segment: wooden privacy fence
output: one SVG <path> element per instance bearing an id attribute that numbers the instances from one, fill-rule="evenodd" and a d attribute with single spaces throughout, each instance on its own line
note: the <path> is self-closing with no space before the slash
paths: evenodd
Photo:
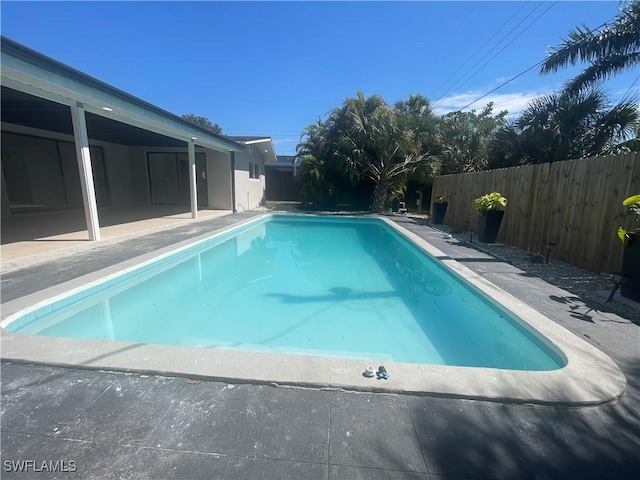
<path id="1" fill-rule="evenodd" d="M 473 207 L 473 199 L 493 191 L 500 192 L 509 200 L 497 241 L 536 253 L 546 254 L 546 242 L 556 243 L 550 257 L 596 272 L 616 272 L 621 270 L 623 246 L 616 233 L 619 226 L 629 226 L 632 219 L 625 211 L 621 201 L 631 195 L 640 193 L 640 164 L 638 153 L 532 165 L 472 173 L 459 174 L 436 177 L 433 184 L 432 203 L 436 195 L 446 193 L 448 205 L 444 223 L 462 230 L 468 220 L 472 229 L 477 231 L 478 213 Z"/>

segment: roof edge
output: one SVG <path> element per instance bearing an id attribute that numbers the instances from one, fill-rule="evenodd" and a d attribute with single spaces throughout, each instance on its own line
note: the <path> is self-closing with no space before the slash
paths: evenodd
<path id="1" fill-rule="evenodd" d="M 223 135 L 217 134 L 205 128 L 191 122 L 175 114 L 161 108 L 78 70 L 21 44 L 5 36 L 0 36 L 0 48 L 1 52 L 55 73 L 87 86 L 107 92 L 137 106 L 153 112 L 159 115 L 212 137 L 217 141 L 231 147 L 235 150 L 245 150 L 246 146 Z"/>

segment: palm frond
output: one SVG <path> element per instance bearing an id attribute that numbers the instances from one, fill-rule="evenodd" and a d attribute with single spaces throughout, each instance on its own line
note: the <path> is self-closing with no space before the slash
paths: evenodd
<path id="1" fill-rule="evenodd" d="M 588 61 L 595 57 L 595 51 L 597 51 L 599 42 L 597 35 L 586 26 L 583 25 L 569 32 L 567 39 L 563 39 L 560 46 L 552 48 L 548 54 L 540 69 L 540 73 L 545 74 L 555 72 L 561 68 L 575 64 L 578 60 L 583 61 Z"/>
<path id="2" fill-rule="evenodd" d="M 545 74 L 551 73 L 569 65 L 574 65 L 579 62 L 592 64 L 575 79 L 568 84 L 568 88 L 574 92 L 592 85 L 639 63 L 638 57 L 640 53 L 640 0 L 633 0 L 617 15 L 615 21 L 600 32 L 593 31 L 587 26 L 578 27 L 569 33 L 568 38 L 564 39 L 560 45 L 551 49 L 541 66 L 540 73 Z"/>
<path id="3" fill-rule="evenodd" d="M 571 92 L 577 92 L 581 90 L 592 86 L 640 63 L 640 51 L 627 54 L 614 54 L 599 58 L 593 62 L 590 66 L 566 84 L 565 89 Z"/>

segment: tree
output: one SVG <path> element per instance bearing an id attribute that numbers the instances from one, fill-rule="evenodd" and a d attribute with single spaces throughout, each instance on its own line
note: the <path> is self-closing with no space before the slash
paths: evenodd
<path id="1" fill-rule="evenodd" d="M 297 154 L 303 161 L 299 175 L 307 199 L 325 205 L 340 198 L 359 202 L 359 197 L 365 194 L 372 197 L 371 208 L 375 211 L 382 211 L 386 206 L 390 195 L 406 191 L 406 182 L 411 174 L 422 180 L 430 179 L 437 173 L 439 165 L 437 157 L 432 154 L 433 149 L 430 140 L 435 137 L 436 118 L 428 106 L 428 100 L 420 96 L 410 96 L 407 102 L 399 102 L 394 109 L 389 107 L 379 95 L 366 97 L 359 91 L 355 98 L 347 98 L 341 106 L 332 110 L 326 120 L 307 127 L 297 147 Z"/>
<path id="2" fill-rule="evenodd" d="M 341 109 L 334 110 L 333 115 L 335 124 L 343 126 L 342 133 L 339 138 L 340 145 L 339 149 L 344 156 L 348 169 L 358 177 L 370 180 L 374 186 L 371 210 L 378 212 L 383 211 L 386 207 L 390 194 L 404 190 L 407 175 L 415 171 L 418 166 L 430 160 L 428 155 L 422 152 L 418 145 L 418 132 L 400 121 L 396 111 L 392 110 L 380 96 L 366 97 L 359 91 L 356 98 L 346 100 Z"/>
<path id="3" fill-rule="evenodd" d="M 636 103 L 632 100 L 622 101 L 615 105 L 609 105 L 606 97 L 599 89 L 574 93 L 567 91 L 542 96 L 533 100 L 521 115 L 518 120 L 498 131 L 490 147 L 491 158 L 489 166 L 495 168 L 530 163 L 553 162 L 587 157 L 618 152 L 620 143 L 637 129 L 640 118 Z"/>
<path id="4" fill-rule="evenodd" d="M 439 127 L 439 133 L 441 148 L 442 174 L 446 174 L 477 171 L 486 169 L 488 163 L 489 145 L 496 132 L 503 128 L 505 124 L 506 110 L 493 116 L 493 104 L 489 103 L 478 113 L 474 110 L 467 112 L 458 111 L 449 113 L 442 116 Z"/>
<path id="5" fill-rule="evenodd" d="M 305 202 L 324 207 L 328 206 L 335 193 L 334 169 L 330 168 L 331 154 L 332 145 L 328 138 L 328 131 L 326 123 L 319 118 L 316 123 L 305 128 L 305 133 L 297 147 L 297 155 L 302 161 L 297 176 L 301 183 L 301 191 Z"/>
<path id="6" fill-rule="evenodd" d="M 216 134 L 222 134 L 222 130 L 220 126 L 216 123 L 211 122 L 207 117 L 196 115 L 192 113 L 182 114 L 182 118 L 194 124 L 209 130 Z"/>
<path id="7" fill-rule="evenodd" d="M 566 88 L 573 93 L 586 89 L 611 76 L 640 64 L 640 0 L 633 0 L 623 8 L 616 18 L 612 26 L 606 28 L 600 33 L 593 31 L 584 25 L 573 30 L 560 46 L 553 48 L 542 65 L 541 73 L 545 74 L 556 71 L 569 65 L 575 65 L 578 61 L 591 64 L 567 84 Z"/>
<path id="8" fill-rule="evenodd" d="M 330 174 L 327 162 L 312 155 L 308 155 L 298 170 L 298 177 L 301 183 L 301 191 L 303 199 L 307 205 L 310 201 L 316 207 L 326 207 L 330 206 L 332 198 L 335 193 L 335 188 Z"/>
<path id="9" fill-rule="evenodd" d="M 429 100 L 425 96 L 410 94 L 407 100 L 397 102 L 394 106 L 394 110 L 397 117 L 399 128 L 411 131 L 413 138 L 413 154 L 438 155 L 440 148 L 438 141 L 438 118 L 432 111 Z"/>

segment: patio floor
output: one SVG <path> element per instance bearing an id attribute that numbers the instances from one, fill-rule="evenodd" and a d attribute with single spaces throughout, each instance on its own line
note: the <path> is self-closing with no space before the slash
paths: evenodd
<path id="1" fill-rule="evenodd" d="M 61 211 L 11 215 L 2 219 L 1 240 L 1 271 L 49 259 L 64 254 L 85 250 L 99 244 L 89 241 L 83 210 L 65 210 Z M 151 233 L 198 221 L 229 215 L 232 211 L 203 209 L 198 211 L 198 220 L 191 219 L 191 213 L 188 207 L 174 206 L 149 206 L 132 208 L 105 208 L 99 210 L 100 231 L 102 238 L 102 244 Z"/>
<path id="2" fill-rule="evenodd" d="M 229 385 L 223 383 L 21 364 L 2 364 L 2 478 L 48 478 L 42 473 L 20 474 L 6 471 L 7 460 L 74 460 L 77 472 L 48 475 L 84 478 L 231 478 L 442 479 L 638 479 L 640 473 L 640 327 L 612 313 L 590 310 L 571 294 L 443 235 L 438 231 L 404 218 L 393 218 L 441 250 L 608 354 L 627 376 L 628 388 L 619 399 L 599 406 L 573 408 L 507 404 L 495 402 L 277 387 L 247 384 Z M 253 216 L 249 213 L 213 219 L 93 248 L 84 253 L 12 271 L 2 277 L 2 301 L 5 302 L 123 260 Z"/>

